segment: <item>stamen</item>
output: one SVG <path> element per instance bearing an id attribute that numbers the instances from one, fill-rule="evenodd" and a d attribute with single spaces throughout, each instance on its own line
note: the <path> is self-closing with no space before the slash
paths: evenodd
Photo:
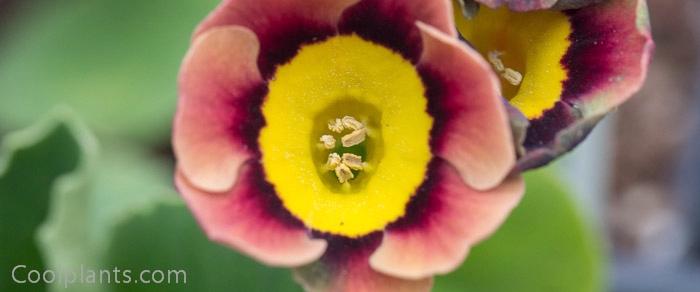
<path id="1" fill-rule="evenodd" d="M 344 164 L 340 163 L 335 169 L 335 173 L 338 179 L 338 180 L 341 184 L 346 182 L 350 179 L 354 178 L 354 176 L 352 172 L 349 167 Z"/>
<path id="2" fill-rule="evenodd" d="M 341 162 L 341 157 L 336 153 L 332 153 L 330 154 L 329 154 L 326 166 L 328 169 L 329 170 L 333 170 L 339 165 L 343 162 Z"/>
<path id="3" fill-rule="evenodd" d="M 503 52 L 497 51 L 490 51 L 488 54 L 488 58 L 489 62 L 493 65 L 497 72 L 501 72 L 505 70 L 505 66 L 500 58 L 501 55 L 503 55 Z"/>
<path id="4" fill-rule="evenodd" d="M 345 128 L 350 128 L 348 129 L 356 130 L 364 128 L 364 124 L 359 121 L 353 117 L 351 116 L 344 116 L 342 119 L 342 123 Z"/>
<path id="5" fill-rule="evenodd" d="M 514 86 L 519 86 L 522 81 L 523 77 L 521 73 L 517 71 L 510 68 L 506 68 L 504 72 L 501 75 L 504 79 Z"/>
<path id="6" fill-rule="evenodd" d="M 350 169 L 355 170 L 362 170 L 363 166 L 362 157 L 351 153 L 344 153 L 342 157 L 342 163 L 349 167 Z"/>
<path id="7" fill-rule="evenodd" d="M 343 153 L 341 157 L 337 152 L 333 152 L 328 155 L 326 163 L 323 168 L 334 171 L 338 181 L 346 187 L 349 187 L 348 181 L 354 178 L 354 171 L 359 171 L 371 168 L 368 164 L 364 163 L 361 156 L 350 153 Z M 357 145 L 365 141 L 367 136 L 367 129 L 363 123 L 351 116 L 345 116 L 341 118 L 336 118 L 328 122 L 328 129 L 333 132 L 340 133 L 346 130 L 352 130 L 352 132 L 341 137 L 342 146 L 346 148 Z M 336 147 L 336 139 L 331 135 L 323 135 L 319 138 L 324 149 L 333 151 Z M 322 145 L 318 145 L 320 150 Z"/>
<path id="8" fill-rule="evenodd" d="M 361 143 L 365 140 L 366 136 L 366 131 L 365 127 L 360 129 L 354 130 L 352 133 L 345 135 L 341 138 L 341 140 L 343 147 L 353 147 L 351 146 L 357 145 Z"/>
<path id="9" fill-rule="evenodd" d="M 337 133 L 341 133 L 344 129 L 343 123 L 342 123 L 341 119 L 337 119 L 337 117 L 335 120 L 331 120 L 328 124 L 328 128 L 333 132 Z"/>
<path id="10" fill-rule="evenodd" d="M 320 137 L 320 141 L 324 144 L 322 145 L 327 149 L 331 149 L 335 148 L 336 144 L 336 141 L 334 137 L 330 135 L 323 135 Z"/>
<path id="11" fill-rule="evenodd" d="M 523 77 L 521 73 L 515 70 L 510 68 L 506 68 L 503 62 L 500 57 L 505 53 L 496 50 L 488 52 L 487 57 L 489 61 L 497 72 L 500 73 L 503 78 L 512 85 L 517 86 L 522 82 Z"/>

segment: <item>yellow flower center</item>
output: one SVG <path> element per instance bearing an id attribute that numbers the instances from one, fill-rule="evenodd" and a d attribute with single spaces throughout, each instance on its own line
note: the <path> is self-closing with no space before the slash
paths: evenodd
<path id="1" fill-rule="evenodd" d="M 304 46 L 290 62 L 279 67 L 269 86 L 269 93 L 262 107 L 266 125 L 261 131 L 259 140 L 265 172 L 285 207 L 309 227 L 322 232 L 357 237 L 379 230 L 402 216 L 411 197 L 422 182 L 431 156 L 429 141 L 433 120 L 426 112 L 427 102 L 424 96 L 425 89 L 413 65 L 398 54 L 382 46 L 366 41 L 355 35 L 333 37 L 321 42 Z"/>
<path id="2" fill-rule="evenodd" d="M 505 97 L 529 119 L 538 118 L 547 110 L 553 107 L 560 98 L 567 73 L 561 62 L 570 44 L 568 38 L 571 32 L 571 27 L 566 15 L 557 11 L 540 11 L 521 13 L 511 11 L 506 8 L 491 9 L 482 4 L 474 19 L 466 19 L 461 13 L 460 7 L 455 7 L 455 16 L 459 32 L 467 40 L 489 61 L 502 80 L 502 91 Z"/>

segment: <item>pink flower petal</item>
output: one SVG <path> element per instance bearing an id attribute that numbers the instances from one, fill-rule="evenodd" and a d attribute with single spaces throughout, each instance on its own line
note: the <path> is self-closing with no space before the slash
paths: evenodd
<path id="1" fill-rule="evenodd" d="M 257 132 L 263 123 L 259 107 L 264 94 L 264 84 L 255 63 L 259 47 L 255 35 L 250 31 L 241 27 L 222 27 L 211 30 L 197 38 L 187 55 L 181 69 L 179 81 L 179 102 L 174 121 L 173 146 L 181 170 L 196 187 L 209 191 L 220 192 L 230 189 L 236 179 L 239 166 L 245 161 L 256 155 Z"/>
<path id="2" fill-rule="evenodd" d="M 445 161 L 437 160 L 432 163 L 428 182 L 421 188 L 408 209 L 407 216 L 387 228 L 382 243 L 370 259 L 370 265 L 376 270 L 386 274 L 409 279 L 418 279 L 438 274 L 445 274 L 457 268 L 466 257 L 470 247 L 494 232 L 520 200 L 524 192 L 524 183 L 520 177 L 511 177 L 495 188 L 487 191 L 477 191 L 465 185 L 457 171 Z"/>
<path id="3" fill-rule="evenodd" d="M 250 162 L 241 167 L 239 179 L 234 188 L 224 193 L 209 193 L 201 190 L 192 185 L 181 171 L 177 171 L 175 181 L 178 189 L 197 220 L 210 239 L 232 247 L 268 265 L 293 267 L 307 264 L 319 258 L 326 249 L 326 241 L 321 239 L 312 239 L 304 226 L 290 214 L 284 208 L 274 192 L 273 187 L 264 181 L 262 168 L 258 163 Z"/>
<path id="4" fill-rule="evenodd" d="M 335 237 L 328 239 L 328 251 L 320 260 L 310 265 L 295 270 L 295 278 L 307 291 L 320 292 L 425 292 L 430 291 L 432 284 L 432 277 L 414 280 L 407 280 L 386 275 L 373 270 L 369 265 L 368 258 L 375 249 L 381 240 L 381 234 L 375 233 L 359 239 L 354 239 Z"/>
<path id="5" fill-rule="evenodd" d="M 646 0 L 612 0 L 580 9 L 567 11 L 572 26 L 571 45 L 562 63 L 569 71 L 569 78 L 564 84 L 562 100 L 585 107 L 582 112 L 586 117 L 607 112 L 625 101 L 638 91 L 646 77 L 647 70 L 654 47 L 649 26 Z"/>
<path id="6" fill-rule="evenodd" d="M 453 19 L 452 6 L 450 0 L 363 0 L 345 11 L 339 24 L 340 33 L 355 33 L 364 38 L 386 46 L 400 53 L 406 58 L 415 62 L 419 59 L 421 51 L 421 35 L 414 23 L 420 21 L 430 25 L 455 38 L 457 34 Z"/>
<path id="7" fill-rule="evenodd" d="M 220 26 L 235 25 L 245 26 L 254 32 L 260 40 L 261 52 L 258 62 L 263 76 L 270 77 L 274 72 L 276 66 L 285 62 L 292 58 L 302 44 L 319 40 L 337 33 L 337 24 L 341 14 L 345 9 L 360 0 L 224 0 L 207 18 L 198 28 L 195 35 L 201 34 L 212 28 Z"/>
<path id="8" fill-rule="evenodd" d="M 435 120 L 433 128 L 431 145 L 434 153 L 454 166 L 468 185 L 478 189 L 489 189 L 499 184 L 511 170 L 515 163 L 515 153 L 507 114 L 500 95 L 498 79 L 484 59 L 475 51 L 451 37 L 425 24 L 418 23 L 423 39 L 423 54 L 418 65 L 419 70 L 427 86 L 428 110 Z"/>

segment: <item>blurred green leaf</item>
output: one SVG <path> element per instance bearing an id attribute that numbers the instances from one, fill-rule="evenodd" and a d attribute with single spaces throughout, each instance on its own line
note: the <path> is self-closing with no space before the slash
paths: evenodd
<path id="1" fill-rule="evenodd" d="M 12 12 L 14 22 L 6 26 L 0 42 L 0 125 L 10 128 L 28 124 L 57 104 L 68 104 L 84 117 L 91 128 L 100 136 L 116 136 L 140 142 L 159 142 L 167 138 L 176 102 L 176 77 L 180 62 L 186 51 L 193 29 L 219 1 L 212 0 L 24 0 L 18 1 L 17 10 Z"/>
<path id="2" fill-rule="evenodd" d="M 120 222 L 137 215 L 163 201 L 179 200 L 172 190 L 171 175 L 168 165 L 150 153 L 145 153 L 137 148 L 111 141 L 102 141 L 105 145 L 99 155 L 89 166 L 81 170 L 84 180 L 76 180 L 72 186 L 54 194 L 51 209 L 51 215 L 41 230 L 40 237 L 41 247 L 50 268 L 65 274 L 80 273 L 82 269 L 89 270 L 111 269 L 104 262 L 109 244 L 115 229 Z M 108 286 L 104 284 L 78 283 L 74 284 L 54 283 L 51 291 L 107 291 Z"/>
<path id="3" fill-rule="evenodd" d="M 29 271 L 33 269 L 43 271 L 46 265 L 40 254 L 35 238 L 36 231 L 47 216 L 51 193 L 60 188 L 61 184 L 71 179 L 73 171 L 83 163 L 83 154 L 93 152 L 95 147 L 92 135 L 85 129 L 66 111 L 55 111 L 49 119 L 44 120 L 25 130 L 10 134 L 3 141 L 0 165 L 0 275 L 4 278 L 0 282 L 0 291 L 45 291 L 45 283 L 30 284 L 32 283 L 19 284 L 10 279 L 12 270 L 16 265 L 26 265 L 17 272 L 18 280 L 27 280 Z"/>
<path id="4" fill-rule="evenodd" d="M 50 268 L 64 274 L 80 274 L 81 270 L 111 270 L 116 267 L 123 271 L 130 269 L 132 280 L 137 280 L 141 270 L 167 270 L 182 270 L 186 272 L 187 282 L 166 284 L 122 283 L 126 278 L 120 274 L 120 284 L 112 279 L 111 283 L 53 283 L 51 291 L 231 291 L 232 287 L 237 291 L 302 291 L 293 281 L 288 270 L 268 268 L 230 249 L 210 242 L 204 235 L 173 189 L 172 184 L 172 172 L 168 164 L 158 157 L 127 144 L 103 140 L 103 148 L 91 163 L 80 169 L 82 180 L 75 180 L 52 197 L 51 215 L 40 231 L 41 246 Z"/>
<path id="5" fill-rule="evenodd" d="M 202 232 L 186 208 L 181 204 L 163 204 L 147 213 L 127 220 L 116 230 L 105 265 L 109 267 L 114 266 L 134 271 L 131 280 L 139 280 L 138 272 L 149 269 L 152 271 L 156 269 L 164 270 L 167 282 L 168 269 L 186 271 L 186 284 L 181 274 L 179 283 L 175 283 L 175 276 L 171 273 L 170 283 L 161 285 L 139 283 L 113 285 L 115 291 L 233 291 L 274 291 L 278 292 L 293 291 L 301 291 L 300 287 L 292 281 L 290 270 L 265 267 L 251 259 L 232 250 L 209 241 Z M 150 280 L 150 274 L 146 274 L 146 279 Z"/>
<path id="6" fill-rule="evenodd" d="M 603 264 L 600 244 L 576 209 L 569 193 L 548 169 L 526 173 L 527 189 L 524 199 L 497 233 L 489 239 L 474 248 L 466 261 L 456 272 L 437 278 L 434 291 L 439 292 L 468 291 L 473 292 L 587 292 L 603 290 Z"/>

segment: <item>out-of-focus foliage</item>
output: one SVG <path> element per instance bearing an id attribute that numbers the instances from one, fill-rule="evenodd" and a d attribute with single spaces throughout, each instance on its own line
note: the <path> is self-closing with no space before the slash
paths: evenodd
<path id="1" fill-rule="evenodd" d="M 15 3 L 13 11 L 4 13 L 11 21 L 1 28 L 0 41 L 0 125 L 5 129 L 17 128 L 30 124 L 57 104 L 68 104 L 83 116 L 98 136 L 115 135 L 126 139 L 149 142 L 166 139 L 176 101 L 176 80 L 180 62 L 188 47 L 190 36 L 196 25 L 219 2 L 215 0 L 22 0 Z"/>
<path id="2" fill-rule="evenodd" d="M 271 268 L 263 266 L 251 259 L 224 247 L 211 242 L 205 236 L 183 204 L 161 204 L 155 209 L 125 221 L 115 231 L 104 265 L 139 271 L 153 268 L 181 270 L 186 271 L 186 284 L 183 284 L 183 274 L 165 273 L 166 283 L 169 277 L 170 284 L 156 285 L 152 284 L 113 285 L 114 291 L 161 291 L 165 292 L 186 291 L 274 291 L 278 292 L 297 291 L 302 292 L 301 288 L 292 280 L 290 271 L 286 269 Z"/>
<path id="3" fill-rule="evenodd" d="M 19 264 L 27 266 L 18 270 L 19 281 L 26 280 L 28 271 L 32 269 L 41 270 L 46 268 L 46 260 L 40 254 L 36 239 L 37 229 L 46 220 L 52 198 L 51 193 L 62 187 L 65 182 L 69 180 L 84 158 L 89 157 L 94 149 L 92 137 L 69 118 L 67 112 L 56 113 L 52 118 L 42 121 L 30 128 L 6 136 L 0 154 L 0 274 L 3 279 L 0 283 L 0 291 L 44 291 L 46 286 L 42 283 L 32 284 L 18 284 L 12 281 L 12 269 Z"/>

